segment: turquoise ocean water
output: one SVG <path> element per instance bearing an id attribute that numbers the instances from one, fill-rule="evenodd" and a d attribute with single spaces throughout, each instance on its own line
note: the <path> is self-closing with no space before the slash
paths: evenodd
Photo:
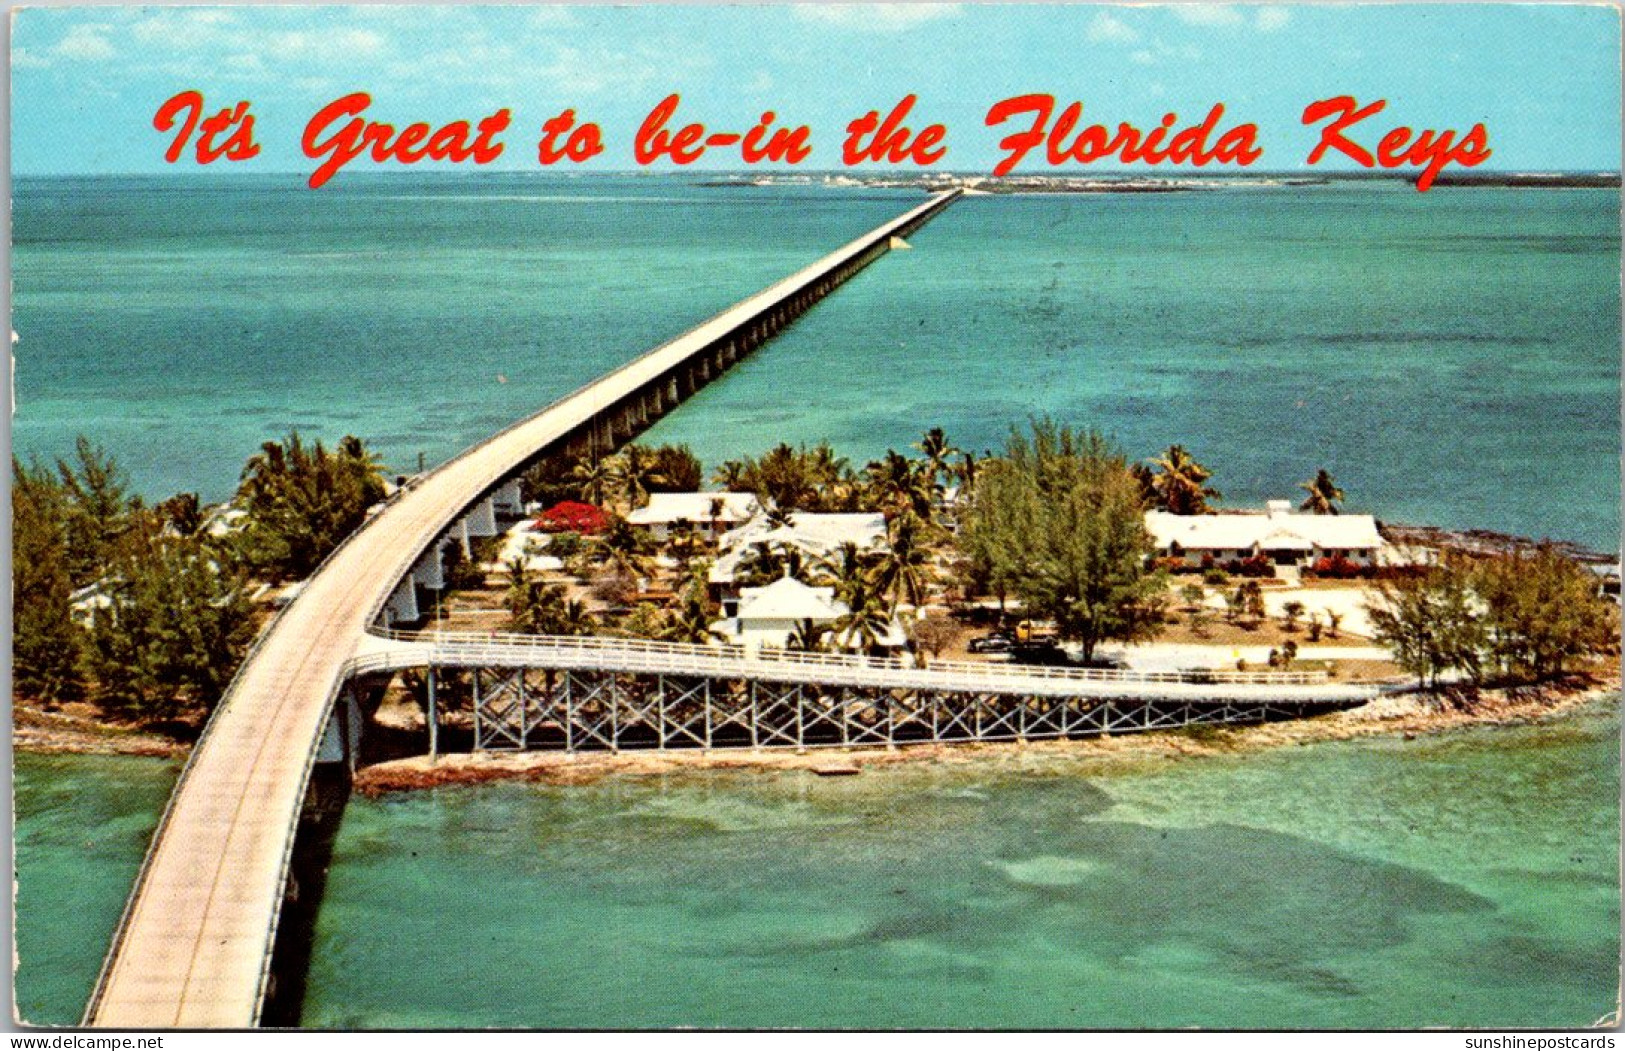
<path id="1" fill-rule="evenodd" d="M 1583 1026 L 1614 1008 L 1619 958 L 1618 708 L 1614 701 L 1549 726 L 1317 745 L 1109 773 L 1054 756 L 884 770 L 850 779 L 711 773 L 563 788 L 502 784 L 352 800 L 344 818 L 317 930 L 304 1023 L 311 1026 L 916 1026 L 1204 1027 Z M 149 760 L 19 758 L 19 999 L 25 1017 L 46 1023 L 76 1020 L 172 768 Z M 87 830 L 87 813 L 110 821 Z"/>
<path id="2" fill-rule="evenodd" d="M 859 463 L 940 424 L 962 447 L 982 451 L 1034 412 L 1106 429 L 1139 457 L 1181 441 L 1217 471 L 1214 483 L 1238 506 L 1290 494 L 1321 465 L 1332 470 L 1355 506 L 1390 520 L 1497 529 L 1617 549 L 1619 538 L 1619 200 L 1617 191 L 1435 190 L 1367 183 L 1184 194 L 967 198 L 918 234 L 914 251 L 889 256 L 658 427 L 649 440 L 688 441 L 710 463 L 788 441 L 830 439 Z M 212 500 L 229 496 L 242 462 L 263 440 L 293 429 L 330 438 L 352 431 L 374 441 L 397 470 L 436 462 L 902 210 L 917 194 L 804 187 L 714 189 L 678 178 L 447 177 L 361 178 L 313 194 L 292 178 L 19 180 L 16 193 L 17 448 L 57 456 L 83 431 L 116 453 L 150 496 L 195 488 Z"/>
<path id="3" fill-rule="evenodd" d="M 513 784 L 353 802 L 318 926 L 306 1020 L 312 1025 L 1577 1025 L 1613 1008 L 1618 966 L 1617 709 L 1543 728 L 1325 746 L 1106 776 L 1059 761 L 891 771 L 845 781 L 719 775 L 553 790 Z M 1552 536 L 1613 550 L 1619 544 L 1619 200 L 1615 191 L 1435 191 L 1352 185 L 1181 195 L 977 198 L 962 202 L 655 429 L 650 440 L 689 441 L 710 463 L 783 441 L 830 439 L 860 462 L 937 424 L 978 451 L 1037 411 L 1110 430 L 1137 456 L 1181 440 L 1212 467 L 1231 504 L 1287 495 L 1320 465 L 1333 470 L 1355 506 L 1394 519 Z M 370 437 L 397 469 L 435 462 L 902 210 L 917 194 L 804 187 L 717 189 L 674 178 L 373 178 L 311 194 L 294 179 L 19 180 L 15 189 L 16 448 L 57 456 L 83 431 L 115 453 L 149 497 L 192 489 L 223 499 L 256 444 L 286 431 Z M 31 1021 L 76 1020 L 174 770 L 148 761 L 22 756 L 17 762 L 19 1005 Z"/>

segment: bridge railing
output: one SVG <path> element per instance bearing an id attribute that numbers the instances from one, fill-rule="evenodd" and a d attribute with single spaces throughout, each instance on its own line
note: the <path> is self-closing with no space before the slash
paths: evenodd
<path id="1" fill-rule="evenodd" d="M 1118 669 L 1060 667 L 996 662 L 934 661 L 921 665 L 911 658 L 883 658 L 771 648 L 751 650 L 735 645 L 714 645 L 593 636 L 557 636 L 470 632 L 413 632 L 384 629 L 374 632 L 382 637 L 430 645 L 443 657 L 460 660 L 499 659 L 518 649 L 553 655 L 601 656 L 633 671 L 727 674 L 789 667 L 854 673 L 895 671 L 927 671 L 938 677 L 966 680 L 1041 680 L 1129 684 L 1172 683 L 1178 684 L 1319 685 L 1331 681 L 1325 670 L 1245 672 L 1220 668 L 1161 672 Z M 356 670 L 384 670 L 391 665 L 387 653 L 359 656 L 351 667 Z"/>

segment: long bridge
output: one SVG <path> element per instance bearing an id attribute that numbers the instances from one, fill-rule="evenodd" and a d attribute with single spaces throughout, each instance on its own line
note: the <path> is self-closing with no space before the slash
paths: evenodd
<path id="1" fill-rule="evenodd" d="M 86 1025 L 134 1029 L 244 1027 L 260 1024 L 274 984 L 272 965 L 301 821 L 318 761 L 355 756 L 360 691 L 406 668 L 428 671 L 431 736 L 435 676 L 448 672 L 471 677 L 477 747 L 785 746 L 1054 736 L 1206 721 L 1245 721 L 1362 701 L 1374 691 L 1309 677 L 1068 674 L 1050 669 L 996 670 L 984 665 L 914 667 L 831 656 L 743 653 L 605 640 L 397 635 L 391 626 L 419 620 L 418 591 L 444 587 L 442 552 L 498 531 L 498 515 L 521 512 L 517 478 L 527 467 L 551 455 L 604 455 L 636 436 L 954 202 L 958 190 L 936 196 L 413 480 L 327 558 L 251 648 L 190 756 L 155 832 L 86 1012 Z"/>
<path id="2" fill-rule="evenodd" d="M 960 191 L 943 192 L 459 455 L 405 487 L 385 508 L 330 555 L 250 650 L 193 751 L 160 820 L 86 1011 L 87 1025 L 124 1028 L 203 1028 L 255 1026 L 262 1015 L 270 982 L 270 966 L 299 819 L 320 745 L 359 642 L 374 624 L 413 618 L 415 585 L 435 583 L 443 543 L 495 533 L 495 513 L 518 502 L 516 477 L 531 464 L 557 452 L 604 453 L 636 436 L 951 204 Z"/>

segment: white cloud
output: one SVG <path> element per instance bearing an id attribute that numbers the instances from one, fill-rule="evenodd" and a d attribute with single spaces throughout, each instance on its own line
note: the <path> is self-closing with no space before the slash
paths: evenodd
<path id="1" fill-rule="evenodd" d="M 343 62 L 379 56 L 385 49 L 384 37 L 372 30 L 351 28 L 327 31 L 312 31 L 294 30 L 271 33 L 265 37 L 265 51 L 274 58 L 293 61 L 312 60 L 327 62 Z"/>
<path id="2" fill-rule="evenodd" d="M 792 6 L 794 16 L 805 21 L 844 28 L 879 31 L 900 31 L 959 13 L 962 5 L 955 3 L 874 3 L 852 4 L 803 3 Z"/>
<path id="3" fill-rule="evenodd" d="M 715 63 L 711 56 L 693 47 L 680 52 L 647 44 L 628 53 L 595 48 L 559 47 L 551 61 L 537 68 L 527 63 L 523 75 L 526 80 L 539 76 L 556 82 L 562 90 L 590 95 L 611 91 L 635 91 L 656 84 L 664 88 L 685 75 L 710 68 Z"/>
<path id="4" fill-rule="evenodd" d="M 54 55 L 70 59 L 86 61 L 100 61 L 112 58 L 116 53 L 106 34 L 113 28 L 108 23 L 74 25 L 51 50 Z"/>
<path id="5" fill-rule="evenodd" d="M 1091 22 L 1086 31 L 1086 39 L 1092 43 L 1133 43 L 1139 39 L 1139 34 L 1126 23 L 1107 12 L 1101 12 Z"/>
<path id="6" fill-rule="evenodd" d="M 1132 62 L 1141 65 L 1154 65 L 1165 60 L 1172 60 L 1180 62 L 1191 62 L 1199 60 L 1202 56 L 1201 50 L 1191 45 L 1169 45 L 1159 39 L 1150 41 L 1147 47 L 1132 52 L 1129 57 Z"/>
<path id="7" fill-rule="evenodd" d="M 22 47 L 17 47 L 12 50 L 11 62 L 13 69 L 28 68 L 46 68 L 50 66 L 50 62 L 47 58 L 33 53 Z"/>
<path id="8" fill-rule="evenodd" d="M 1171 9 L 1180 20 L 1193 25 L 1213 27 L 1233 27 L 1244 23 L 1243 15 L 1232 7 L 1225 5 L 1201 2 L 1174 5 Z"/>
<path id="9" fill-rule="evenodd" d="M 240 53 L 227 56 L 221 64 L 222 71 L 232 75 L 257 78 L 269 72 L 267 68 L 258 55 L 251 53 Z"/>
<path id="10" fill-rule="evenodd" d="M 1285 26 L 1290 20 L 1290 13 L 1287 8 L 1266 6 L 1258 8 L 1255 21 L 1257 28 L 1263 32 L 1272 32 Z"/>
<path id="11" fill-rule="evenodd" d="M 189 11 L 170 9 L 163 10 L 133 25 L 130 30 L 134 39 L 140 43 L 161 45 L 166 49 L 191 50 L 230 42 L 243 35 L 227 29 L 234 19 L 231 13 L 218 10 Z"/>

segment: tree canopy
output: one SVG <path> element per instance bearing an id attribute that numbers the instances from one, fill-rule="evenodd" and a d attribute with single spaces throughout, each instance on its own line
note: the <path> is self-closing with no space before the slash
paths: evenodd
<path id="1" fill-rule="evenodd" d="M 1420 573 L 1380 583 L 1370 612 L 1377 639 L 1392 648 L 1397 663 L 1430 687 L 1454 676 L 1476 685 L 1488 681 L 1536 681 L 1562 674 L 1580 657 L 1609 649 L 1618 642 L 1618 609 L 1599 594 L 1595 576 L 1547 544 L 1534 549 L 1478 558 L 1452 554 Z"/>
<path id="2" fill-rule="evenodd" d="M 1016 592 L 1032 614 L 1054 620 L 1059 637 L 1081 643 L 1084 660 L 1091 660 L 1098 645 L 1105 640 L 1133 641 L 1153 635 L 1161 621 L 1160 599 L 1166 581 L 1148 568 L 1154 544 L 1144 525 L 1140 487 L 1123 454 L 1097 431 L 1075 432 L 1042 419 L 1032 424 L 1030 436 L 1013 430 L 1002 456 L 982 462 L 960 533 L 962 550 L 996 589 Z"/>
<path id="3" fill-rule="evenodd" d="M 243 538 L 245 557 L 258 570 L 277 579 L 301 579 L 310 574 L 332 550 L 364 522 L 368 508 L 386 496 L 382 468 L 360 439 L 346 435 L 331 453 L 320 441 L 307 445 L 295 431 L 283 442 L 267 442 L 245 465 L 236 500 L 248 513 L 248 527 Z"/>

